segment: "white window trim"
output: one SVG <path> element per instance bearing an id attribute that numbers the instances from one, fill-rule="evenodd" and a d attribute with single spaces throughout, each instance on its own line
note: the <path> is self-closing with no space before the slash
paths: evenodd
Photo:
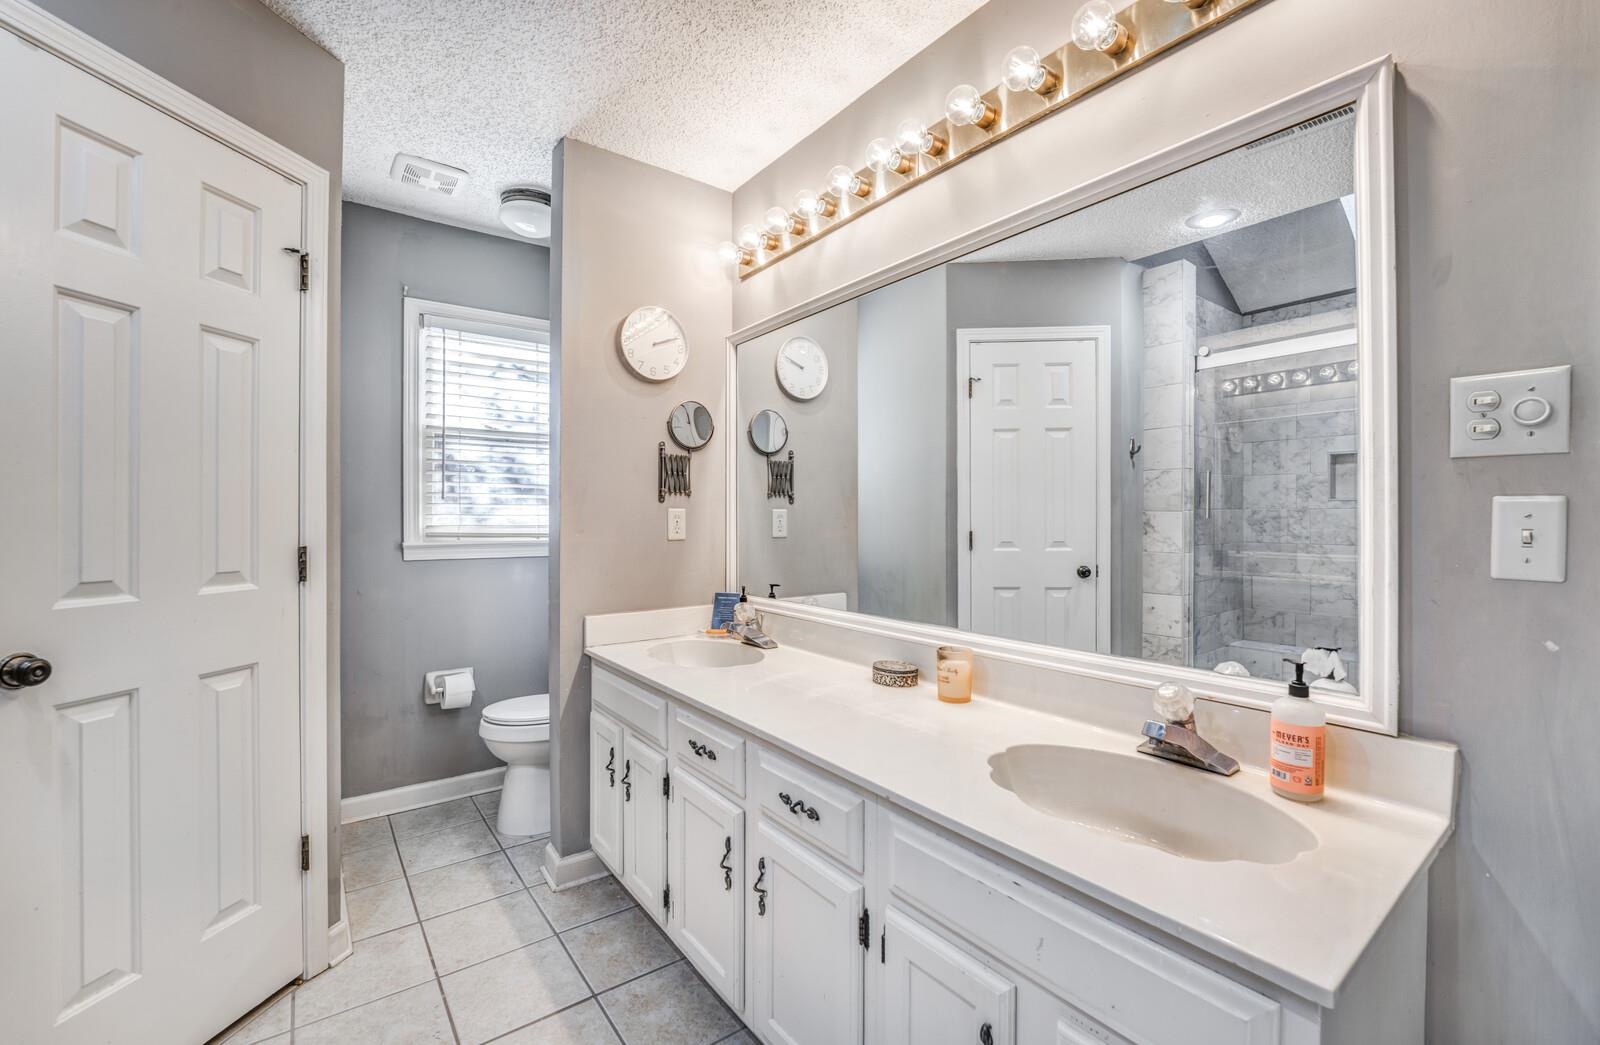
<path id="1" fill-rule="evenodd" d="M 549 539 L 425 537 L 420 531 L 419 491 L 421 479 L 418 368 L 423 315 L 431 314 L 475 324 L 504 328 L 511 335 L 537 334 L 548 341 L 550 325 L 547 320 L 406 296 L 404 300 L 403 405 L 402 557 L 404 561 L 487 558 L 541 557 L 549 555 Z"/>

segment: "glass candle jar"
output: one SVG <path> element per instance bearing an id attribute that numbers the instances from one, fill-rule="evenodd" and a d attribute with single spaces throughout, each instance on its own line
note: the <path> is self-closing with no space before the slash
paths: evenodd
<path id="1" fill-rule="evenodd" d="M 969 649 L 952 646 L 940 646 L 937 651 L 937 692 L 940 700 L 949 703 L 965 703 L 970 701 L 972 692 L 973 652 Z"/>

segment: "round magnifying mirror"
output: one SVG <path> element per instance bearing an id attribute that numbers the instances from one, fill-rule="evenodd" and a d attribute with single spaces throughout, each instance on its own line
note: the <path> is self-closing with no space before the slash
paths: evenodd
<path id="1" fill-rule="evenodd" d="M 786 444 L 788 436 L 787 424 L 782 416 L 774 410 L 761 410 L 752 417 L 749 427 L 749 438 L 754 448 L 762 454 L 770 456 L 782 450 Z"/>
<path id="2" fill-rule="evenodd" d="M 714 421 L 711 412 L 699 402 L 687 401 L 678 405 L 670 414 L 667 427 L 672 440 L 681 448 L 687 451 L 695 451 L 705 446 L 711 439 L 714 433 Z"/>

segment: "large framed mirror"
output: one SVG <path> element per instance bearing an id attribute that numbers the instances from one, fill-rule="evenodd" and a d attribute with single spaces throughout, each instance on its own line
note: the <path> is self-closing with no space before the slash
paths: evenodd
<path id="1" fill-rule="evenodd" d="M 1000 238 L 970 237 L 981 246 L 796 318 L 756 327 L 735 342 L 734 405 L 740 416 L 794 404 L 773 376 L 776 355 L 799 338 L 826 351 L 833 380 L 789 416 L 789 436 L 816 477 L 777 526 L 748 446 L 736 463 L 736 539 L 729 581 L 759 591 L 774 583 L 811 605 L 795 613 L 865 615 L 910 637 L 961 641 L 997 655 L 1041 658 L 1069 669 L 1140 682 L 1177 676 L 1211 697 L 1258 706 L 1278 696 L 1298 659 L 1337 722 L 1395 733 L 1394 341 L 1387 65 L 1341 95 L 1323 90 L 1237 126 L 1200 137 L 1130 173 L 1122 190 Z"/>

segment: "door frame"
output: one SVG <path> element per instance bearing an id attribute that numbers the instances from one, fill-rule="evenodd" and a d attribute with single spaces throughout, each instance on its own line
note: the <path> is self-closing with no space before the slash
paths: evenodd
<path id="1" fill-rule="evenodd" d="M 328 746 L 330 589 L 330 503 L 328 481 L 328 261 L 332 257 L 329 172 L 26 0 L 0 0 L 0 30 L 8 31 L 278 173 L 303 188 L 301 246 L 311 254 L 308 285 L 301 302 L 300 439 L 299 535 L 312 567 L 299 591 L 301 776 L 301 828 L 311 840 L 310 867 L 302 876 L 302 913 L 303 973 L 307 978 L 327 969 L 333 940 L 349 941 L 342 910 L 339 924 L 329 926 L 328 851 Z"/>
<path id="2" fill-rule="evenodd" d="M 959 534 L 972 528 L 970 497 L 970 464 L 971 432 L 970 401 L 959 398 L 960 385 L 969 377 L 974 345 L 1026 341 L 1095 340 L 1096 378 L 1095 472 L 1096 522 L 1095 549 L 1097 576 L 1095 594 L 1096 626 L 1095 649 L 1087 652 L 1109 653 L 1111 649 L 1111 583 L 1101 583 L 1101 574 L 1111 567 L 1110 453 L 1111 439 L 1110 326 L 1104 325 L 983 328 L 957 328 L 955 373 L 952 385 L 957 397 L 957 473 L 956 478 L 958 571 L 958 629 L 968 631 L 971 625 L 971 550 L 960 548 Z"/>

